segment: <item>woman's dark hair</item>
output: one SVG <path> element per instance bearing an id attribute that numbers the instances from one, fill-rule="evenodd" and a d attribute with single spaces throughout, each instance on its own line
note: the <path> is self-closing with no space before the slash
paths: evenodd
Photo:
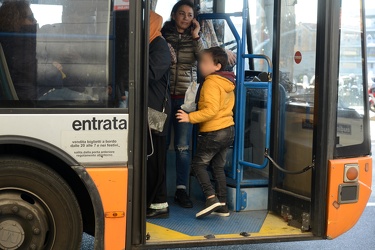
<path id="1" fill-rule="evenodd" d="M 30 7 L 30 6 L 29 2 L 24 0 L 10 1 L 9 0 L 4 2 L 3 3 L 0 8 L 0 31 L 3 32 L 18 32 L 24 24 L 25 20 L 27 17 L 28 11 L 27 11 Z"/>
<path id="2" fill-rule="evenodd" d="M 192 2 L 188 0 L 179 0 L 173 7 L 171 13 L 171 23 L 174 24 L 175 24 L 175 21 L 173 19 L 173 15 L 175 15 L 179 9 L 183 6 L 187 6 L 193 9 L 194 17 L 196 17 L 196 10 L 194 5 L 193 2 Z"/>
<path id="3" fill-rule="evenodd" d="M 215 65 L 221 64 L 221 68 L 220 70 L 222 71 L 226 69 L 228 65 L 228 56 L 225 50 L 220 47 L 211 47 L 211 48 L 203 50 L 202 53 L 206 54 L 210 54 L 212 57 L 213 61 Z"/>

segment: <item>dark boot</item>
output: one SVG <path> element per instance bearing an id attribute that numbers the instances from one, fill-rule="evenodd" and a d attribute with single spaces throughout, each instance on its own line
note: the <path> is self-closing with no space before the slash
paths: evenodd
<path id="1" fill-rule="evenodd" d="M 154 209 L 148 208 L 147 211 L 146 217 L 147 219 L 158 218 L 168 218 L 169 216 L 169 208 L 167 207 L 168 208 L 158 209 Z"/>
<path id="2" fill-rule="evenodd" d="M 192 202 L 187 194 L 185 189 L 177 189 L 175 194 L 174 201 L 179 205 L 184 208 L 191 208 L 193 207 L 193 203 Z"/>

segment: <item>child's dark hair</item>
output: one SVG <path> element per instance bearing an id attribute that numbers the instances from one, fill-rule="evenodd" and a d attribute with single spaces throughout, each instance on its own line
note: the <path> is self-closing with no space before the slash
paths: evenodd
<path id="1" fill-rule="evenodd" d="M 216 65 L 220 63 L 221 64 L 221 68 L 220 71 L 222 71 L 226 69 L 228 65 L 228 56 L 224 49 L 223 49 L 220 47 L 211 47 L 211 48 L 203 50 L 202 54 L 203 53 L 209 54 L 211 55 L 215 65 Z"/>
<path id="2" fill-rule="evenodd" d="M 194 13 L 194 17 L 196 17 L 196 9 L 194 5 L 191 1 L 187 0 L 181 0 L 177 2 L 173 7 L 171 13 L 171 22 L 174 23 L 174 21 L 172 17 L 176 14 L 179 8 L 183 6 L 188 6 L 192 8 Z"/>

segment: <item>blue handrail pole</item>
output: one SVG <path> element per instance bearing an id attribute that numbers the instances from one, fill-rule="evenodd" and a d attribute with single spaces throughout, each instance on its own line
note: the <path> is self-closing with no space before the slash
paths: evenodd
<path id="1" fill-rule="evenodd" d="M 271 125 L 272 111 L 271 113 L 272 105 L 272 82 L 269 82 L 268 92 L 267 99 L 267 108 L 266 127 L 266 147 L 267 153 L 269 153 L 268 151 L 270 147 L 270 141 L 271 129 Z M 265 160 L 268 161 L 267 157 Z"/>
<path id="2" fill-rule="evenodd" d="M 240 86 L 242 85 L 241 80 L 239 76 L 241 75 L 241 60 L 238 59 L 241 58 L 241 51 L 242 43 L 241 39 L 238 43 L 237 50 L 237 57 L 236 78 L 236 99 L 240 98 L 241 91 Z M 233 147 L 232 170 L 232 175 L 233 179 L 237 179 L 238 165 L 239 167 L 238 158 L 238 149 L 237 151 L 238 145 L 238 132 L 236 128 L 235 133 L 235 139 Z M 238 120 L 238 116 L 240 116 L 240 109 L 239 105 L 236 105 L 235 110 L 235 122 L 236 124 Z M 238 104 L 238 99 L 237 102 Z"/>
<path id="3" fill-rule="evenodd" d="M 272 63 L 271 59 L 267 56 L 262 54 L 247 54 L 243 55 L 244 58 L 257 59 L 262 59 L 266 61 L 268 68 L 268 73 L 272 74 Z"/>
<path id="4" fill-rule="evenodd" d="M 246 100 L 246 88 L 244 87 L 245 77 L 245 59 L 244 55 L 246 54 L 246 39 L 247 35 L 246 32 L 246 28 L 249 10 L 248 7 L 248 0 L 244 0 L 243 5 L 242 20 L 243 18 L 242 29 L 241 45 L 238 50 L 241 55 L 237 59 L 240 65 L 238 65 L 238 70 L 239 72 L 237 76 L 239 84 L 237 87 L 238 88 L 237 92 L 238 94 L 236 98 L 238 98 L 236 112 L 236 142 L 237 149 L 234 150 L 237 151 L 237 164 L 235 165 L 237 169 L 236 188 L 236 211 L 242 210 L 241 205 L 242 201 L 241 200 L 241 184 L 243 177 L 243 166 L 238 162 L 243 161 L 244 151 L 244 135 L 243 137 L 245 126 L 245 117 L 244 113 Z"/>

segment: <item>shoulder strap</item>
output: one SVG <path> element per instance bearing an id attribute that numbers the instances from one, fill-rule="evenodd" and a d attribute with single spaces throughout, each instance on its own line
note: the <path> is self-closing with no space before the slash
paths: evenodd
<path id="1" fill-rule="evenodd" d="M 168 80 L 166 85 L 164 99 L 162 112 L 165 113 L 166 103 L 167 105 L 168 99 L 168 93 L 170 82 L 170 78 L 168 73 Z"/>

